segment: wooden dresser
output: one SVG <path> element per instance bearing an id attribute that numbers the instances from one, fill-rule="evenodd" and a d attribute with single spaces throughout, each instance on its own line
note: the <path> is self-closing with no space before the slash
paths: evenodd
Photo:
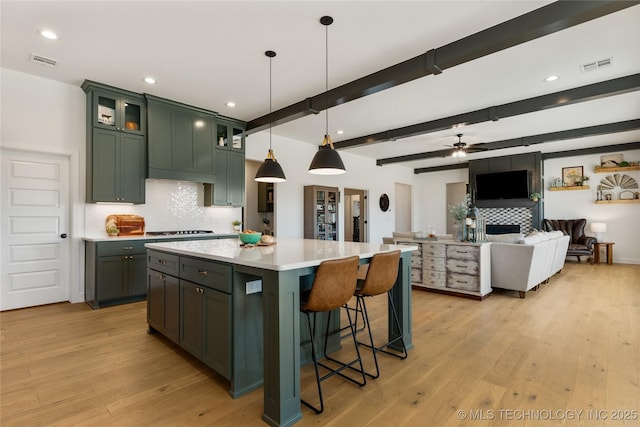
<path id="1" fill-rule="evenodd" d="M 414 288 L 439 292 L 481 299 L 491 293 L 491 275 L 490 242 L 475 243 L 452 241 L 435 241 L 416 239 L 397 238 L 394 243 L 418 245 L 419 250 L 414 252 L 412 258 L 412 284 Z"/>

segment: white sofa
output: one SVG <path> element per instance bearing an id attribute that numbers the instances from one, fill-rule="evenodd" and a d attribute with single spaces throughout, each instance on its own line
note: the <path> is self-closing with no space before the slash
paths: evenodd
<path id="1" fill-rule="evenodd" d="M 569 236 L 563 234 L 560 230 L 550 232 L 534 232 L 526 236 L 519 234 L 497 235 L 488 236 L 491 243 L 491 286 L 497 288 L 517 290 L 521 298 L 525 298 L 526 292 L 544 282 L 563 268 L 569 243 Z"/>

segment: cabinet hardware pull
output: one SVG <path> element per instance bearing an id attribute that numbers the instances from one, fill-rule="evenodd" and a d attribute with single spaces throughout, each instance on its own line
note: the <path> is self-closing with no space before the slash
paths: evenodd
<path id="1" fill-rule="evenodd" d="M 198 273 L 201 275 L 206 277 L 208 273 L 208 271 L 204 270 L 198 270 Z"/>
<path id="2" fill-rule="evenodd" d="M 124 250 L 132 250 L 135 248 L 131 246 L 127 246 L 122 248 Z"/>
<path id="3" fill-rule="evenodd" d="M 468 252 L 466 251 L 464 251 L 456 250 L 456 253 L 465 254 Z"/>
<path id="4" fill-rule="evenodd" d="M 162 265 L 166 265 L 166 260 L 160 259 L 159 258 L 158 263 Z"/>
<path id="5" fill-rule="evenodd" d="M 456 267 L 461 268 L 467 268 L 467 266 L 465 265 L 456 265 Z"/>

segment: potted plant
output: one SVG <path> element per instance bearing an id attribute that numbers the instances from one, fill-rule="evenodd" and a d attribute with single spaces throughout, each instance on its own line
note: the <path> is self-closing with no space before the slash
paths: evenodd
<path id="1" fill-rule="evenodd" d="M 458 240 L 463 241 L 465 240 L 465 226 L 464 222 L 469 211 L 469 206 L 471 202 L 470 194 L 466 194 L 464 199 L 457 204 L 448 206 L 449 211 L 455 221 L 455 226 L 457 230 L 457 236 Z"/>
<path id="2" fill-rule="evenodd" d="M 240 227 L 242 223 L 240 220 L 235 220 L 231 222 L 235 231 L 240 231 Z"/>
<path id="3" fill-rule="evenodd" d="M 111 236 L 118 236 L 119 234 L 119 230 L 115 225 L 111 224 L 112 225 L 108 225 L 106 229 L 108 235 Z"/>
<path id="4" fill-rule="evenodd" d="M 540 193 L 534 192 L 535 193 L 531 193 L 530 198 L 532 201 L 537 202 L 541 196 Z"/>

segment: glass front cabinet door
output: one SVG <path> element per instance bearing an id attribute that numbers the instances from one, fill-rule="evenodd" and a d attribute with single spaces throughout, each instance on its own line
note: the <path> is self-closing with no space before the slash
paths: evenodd
<path id="1" fill-rule="evenodd" d="M 94 91 L 93 96 L 93 125 L 96 127 L 136 134 L 145 134 L 145 118 L 146 114 L 144 100 L 108 92 L 98 91 Z"/>
<path id="2" fill-rule="evenodd" d="M 228 124 L 220 121 L 217 125 L 217 129 L 216 140 L 217 148 L 224 148 L 236 151 L 244 151 L 244 130 L 239 127 Z"/>

